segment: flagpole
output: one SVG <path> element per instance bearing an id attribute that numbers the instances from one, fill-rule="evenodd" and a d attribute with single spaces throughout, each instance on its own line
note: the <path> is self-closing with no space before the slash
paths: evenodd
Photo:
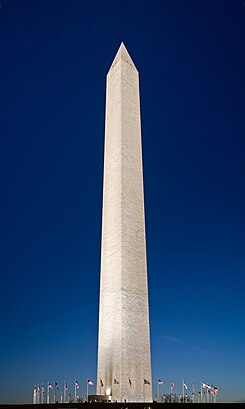
<path id="1" fill-rule="evenodd" d="M 159 381 L 158 382 L 158 403 L 159 401 L 159 395 L 160 397 L 159 390 L 160 390 Z"/>
<path id="2" fill-rule="evenodd" d="M 88 399 L 88 378 L 87 381 L 87 404 L 89 402 Z"/>
<path id="3" fill-rule="evenodd" d="M 202 382 L 201 384 L 201 404 L 202 402 Z"/>
<path id="4" fill-rule="evenodd" d="M 76 378 L 75 381 L 75 395 L 74 402 L 76 402 Z"/>
<path id="5" fill-rule="evenodd" d="M 182 378 L 182 393 L 183 403 L 185 403 L 184 389 L 184 382 Z"/>
<path id="6" fill-rule="evenodd" d="M 49 404 L 49 381 L 47 384 L 47 404 Z"/>

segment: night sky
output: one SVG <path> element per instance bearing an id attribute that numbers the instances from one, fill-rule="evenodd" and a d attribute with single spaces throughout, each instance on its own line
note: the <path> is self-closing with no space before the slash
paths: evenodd
<path id="1" fill-rule="evenodd" d="M 181 378 L 200 391 L 200 381 L 220 387 L 219 401 L 245 400 L 245 293 L 245 159 L 245 5 L 243 0 L 125 0 L 121 1 L 63 0 L 1 0 L 0 15 L 0 180 L 1 184 L 0 223 L 1 320 L 0 325 L 0 402 L 31 402 L 33 385 L 67 381 L 72 393 L 75 378 L 80 384 L 79 395 L 84 396 L 86 389 L 86 379 L 96 380 L 103 162 L 105 91 L 105 77 L 121 42 L 125 44 L 140 74 L 143 153 L 153 382 L 154 395 L 157 390 L 157 378 L 163 379 L 162 392 L 169 392 L 170 379 L 174 380 L 176 393 L 181 393 Z"/>

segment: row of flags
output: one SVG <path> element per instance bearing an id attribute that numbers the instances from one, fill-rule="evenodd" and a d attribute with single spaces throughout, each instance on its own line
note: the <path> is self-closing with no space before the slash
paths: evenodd
<path id="1" fill-rule="evenodd" d="M 40 387 L 39 384 L 35 385 L 33 389 L 33 404 L 47 403 L 47 404 L 51 403 L 51 395 L 50 393 L 52 389 L 53 391 L 53 402 L 56 403 L 57 401 L 57 392 L 60 388 L 57 382 L 56 381 L 53 385 L 49 382 L 47 383 L 46 398 L 46 403 L 45 400 L 45 391 L 44 382 Z M 69 394 L 68 385 L 66 381 L 64 381 L 63 390 L 63 394 L 61 390 L 60 395 L 60 403 L 67 403 L 71 402 L 73 399 L 71 392 Z M 79 384 L 77 380 L 75 380 L 74 385 L 74 400 L 79 402 L 80 398 L 77 394 L 77 389 L 79 389 Z M 88 396 L 88 387 L 94 385 L 93 381 L 89 379 L 87 379 L 87 398 Z"/>
<path id="2" fill-rule="evenodd" d="M 208 384 L 202 382 L 201 385 L 201 389 L 205 389 L 210 390 L 210 391 L 215 393 L 216 395 L 220 390 L 220 388 L 218 388 L 212 385 L 208 385 Z M 187 383 L 183 380 L 182 381 L 182 389 L 183 387 L 186 391 L 188 388 Z M 175 384 L 171 379 L 170 384 L 170 388 L 173 390 L 175 386 Z M 164 381 L 160 379 L 158 379 L 158 385 L 163 385 L 164 383 Z M 192 384 L 192 389 L 194 393 L 195 387 L 195 386 L 196 385 Z"/>
<path id="3" fill-rule="evenodd" d="M 50 383 L 49 381 L 48 385 L 48 389 L 54 389 L 59 390 L 59 386 L 57 382 L 55 382 L 54 387 Z M 88 379 L 87 382 L 88 385 L 94 385 L 93 381 Z M 78 388 L 80 387 L 78 382 L 79 381 L 75 380 L 75 387 Z M 64 385 L 65 389 L 68 390 L 68 386 L 66 381 L 65 380 Z M 44 388 L 43 384 L 42 383 L 42 388 Z"/>
<path id="4" fill-rule="evenodd" d="M 151 383 L 146 379 L 145 378 L 143 382 L 146 386 L 146 384 L 151 385 Z M 117 384 L 118 385 L 120 384 L 118 380 L 115 378 L 114 377 L 113 384 Z M 100 386 L 101 388 L 104 387 L 104 384 L 101 378 L 100 379 Z M 131 385 L 133 384 L 130 378 L 128 379 L 129 385 L 129 386 L 133 386 Z"/>
<path id="5" fill-rule="evenodd" d="M 191 399 L 194 403 L 196 395 L 198 398 L 200 398 L 201 403 L 203 401 L 203 397 L 207 397 L 207 402 L 209 402 L 209 397 L 215 397 L 215 399 L 211 399 L 216 402 L 216 396 L 220 390 L 218 387 L 211 385 L 202 382 L 200 386 L 201 386 L 201 391 L 200 391 L 196 394 L 195 391 L 195 386 L 196 385 L 192 384 L 192 388 Z M 178 401 L 180 401 L 180 397 L 185 403 L 185 401 L 190 400 L 190 396 L 185 392 L 188 390 L 188 386 L 186 382 L 182 379 L 182 398 L 180 394 L 178 396 Z M 170 384 L 170 402 L 173 395 L 173 391 L 175 387 L 175 384 L 171 379 Z M 158 402 L 160 400 L 159 385 L 163 385 L 164 383 L 163 379 L 158 379 L 158 394 L 157 398 Z M 164 400 L 166 399 L 166 395 L 164 395 Z"/>
<path id="6" fill-rule="evenodd" d="M 196 396 L 200 397 L 202 402 L 202 397 L 206 397 L 208 402 L 208 396 L 217 395 L 220 390 L 218 387 L 201 382 L 201 390 L 196 395 L 195 390 L 195 386 L 196 385 L 192 384 L 192 390 L 191 397 L 193 402 Z M 33 403 L 44 403 L 45 393 L 45 388 L 43 382 L 41 386 L 38 384 L 34 386 L 33 393 Z M 56 402 L 57 392 L 60 388 L 56 381 L 53 386 L 49 381 L 47 387 L 46 399 L 46 403 L 50 403 L 50 391 L 53 390 L 53 401 Z M 68 389 L 68 385 L 66 381 L 64 381 L 63 393 L 60 397 L 61 402 L 67 403 L 72 400 L 72 396 Z M 182 379 L 182 397 L 183 401 L 190 398 L 186 391 L 188 390 L 188 386 L 186 382 Z M 77 380 L 75 380 L 74 385 L 74 398 L 76 402 L 80 398 L 77 395 L 77 390 L 80 386 Z M 165 383 L 162 379 L 158 379 L 158 394 L 157 398 L 159 402 L 160 396 L 160 385 L 164 385 Z M 86 382 L 87 388 L 87 399 L 88 397 L 88 387 L 94 385 L 93 381 L 88 378 Z M 172 397 L 175 384 L 172 379 L 170 382 L 170 392 Z M 142 383 L 145 385 L 151 385 L 150 381 L 144 378 Z M 114 385 L 118 385 L 121 383 L 114 377 L 113 382 Z M 104 384 L 103 380 L 100 377 L 100 387 L 103 388 Z M 130 378 L 128 380 L 130 388 L 133 384 Z"/>

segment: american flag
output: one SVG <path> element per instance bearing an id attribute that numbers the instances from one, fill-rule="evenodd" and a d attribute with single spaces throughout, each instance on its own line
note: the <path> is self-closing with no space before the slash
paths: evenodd
<path id="1" fill-rule="evenodd" d="M 150 382 L 148 380 L 144 379 L 144 384 L 146 384 L 150 385 Z"/>
<path id="2" fill-rule="evenodd" d="M 114 378 L 114 384 L 119 384 L 119 381 L 118 380 Z"/>
<path id="3" fill-rule="evenodd" d="M 159 385 L 165 383 L 160 379 L 159 378 L 158 383 Z"/>
<path id="4" fill-rule="evenodd" d="M 93 385 L 95 384 L 91 381 L 93 380 L 88 380 L 88 385 Z"/>

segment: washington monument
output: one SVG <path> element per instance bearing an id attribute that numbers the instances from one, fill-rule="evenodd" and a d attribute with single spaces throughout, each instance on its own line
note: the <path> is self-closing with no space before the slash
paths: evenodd
<path id="1" fill-rule="evenodd" d="M 105 133 L 104 168 L 102 230 L 101 255 L 100 291 L 97 381 L 97 395 L 109 395 L 113 401 L 124 402 L 152 402 L 152 388 L 150 346 L 147 272 L 146 253 L 142 159 L 139 83 L 138 71 L 122 42 L 107 75 Z"/>

